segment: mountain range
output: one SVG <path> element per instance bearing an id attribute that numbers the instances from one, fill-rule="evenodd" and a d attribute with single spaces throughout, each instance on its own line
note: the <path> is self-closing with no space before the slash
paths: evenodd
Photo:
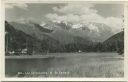
<path id="1" fill-rule="evenodd" d="M 64 22 L 58 23 L 52 23 L 46 24 L 42 26 L 36 23 L 28 21 L 28 22 L 21 23 L 17 22 L 7 22 L 6 20 L 5 25 L 5 31 L 9 33 L 10 37 L 11 38 L 11 37 L 15 38 L 11 41 L 11 39 L 8 41 L 10 41 L 10 45 L 12 42 L 17 43 L 18 46 L 22 46 L 25 48 L 26 41 L 29 40 L 27 41 L 32 44 L 29 44 L 29 47 L 33 49 L 30 49 L 31 52 L 34 48 L 36 49 L 35 52 L 48 51 L 54 52 L 59 51 L 59 52 L 64 51 L 69 51 L 75 49 L 73 50 L 77 51 L 80 49 L 83 51 L 87 51 L 94 50 L 91 48 L 96 48 L 93 46 L 96 46 L 98 42 L 99 43 L 104 43 L 101 45 L 106 45 L 106 43 L 111 43 L 115 41 L 117 41 L 116 40 L 115 36 L 119 37 L 118 39 L 122 40 L 123 43 L 122 34 L 120 37 L 120 33 L 116 35 L 112 31 L 110 27 L 104 24 L 96 23 L 90 23 L 90 25 L 82 25 L 78 28 L 72 28 L 73 25 L 69 23 L 62 23 Z M 12 45 L 10 48 L 11 49 Z M 88 50 L 89 49 L 91 50 Z"/>

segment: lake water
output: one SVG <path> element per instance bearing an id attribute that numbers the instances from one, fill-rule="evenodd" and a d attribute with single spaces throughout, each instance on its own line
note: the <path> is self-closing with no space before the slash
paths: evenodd
<path id="1" fill-rule="evenodd" d="M 5 60 L 5 76 L 8 77 L 123 77 L 123 58 L 119 55 L 116 53 L 61 53 L 57 53 L 58 57 L 42 58 L 32 58 L 26 59 L 28 58 L 22 59 L 9 59 L 9 58 Z M 53 55 L 56 55 L 55 52 Z M 53 54 L 49 54 L 51 55 Z"/>

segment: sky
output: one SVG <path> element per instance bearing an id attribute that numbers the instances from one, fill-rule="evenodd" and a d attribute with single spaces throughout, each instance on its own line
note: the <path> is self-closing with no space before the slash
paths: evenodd
<path id="1" fill-rule="evenodd" d="M 45 24 L 49 22 L 59 22 L 72 23 L 74 26 L 74 28 L 79 28 L 81 24 L 87 24 L 87 26 L 90 22 L 101 23 L 105 24 L 109 26 L 113 29 L 120 29 L 122 25 L 123 7 L 123 5 L 121 4 L 105 4 L 91 3 L 84 2 L 80 3 L 6 3 L 5 6 L 5 19 L 8 21 L 13 21 L 24 22 L 26 20 L 30 20 L 35 22 L 38 23 L 43 26 Z"/>

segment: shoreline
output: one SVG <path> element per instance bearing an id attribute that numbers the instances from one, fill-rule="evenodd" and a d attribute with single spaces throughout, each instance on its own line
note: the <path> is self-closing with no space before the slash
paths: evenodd
<path id="1" fill-rule="evenodd" d="M 74 56 L 72 57 L 79 56 L 84 56 L 84 54 L 86 54 L 87 57 L 87 54 L 90 58 L 92 56 L 88 55 L 91 53 L 70 53 L 71 54 L 67 53 L 63 53 L 66 55 L 64 55 L 61 53 L 49 53 L 45 55 L 18 55 L 20 56 L 13 55 L 9 56 L 5 56 L 5 59 L 40 59 L 53 58 L 61 58 L 66 57 L 70 57 Z M 120 55 L 117 54 L 119 53 L 115 53 L 116 57 L 113 56 L 113 57 L 110 58 L 122 58 L 124 57 Z M 99 53 L 94 53 L 92 51 L 93 56 L 94 55 Z M 102 56 L 100 53 L 99 57 Z M 106 53 L 107 54 L 110 52 Z M 105 58 L 107 58 L 106 56 Z M 119 57 L 117 57 L 117 56 L 118 56 Z"/>

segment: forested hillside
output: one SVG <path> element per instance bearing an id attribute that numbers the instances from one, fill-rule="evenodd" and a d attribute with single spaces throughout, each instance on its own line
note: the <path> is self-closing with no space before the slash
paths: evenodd
<path id="1" fill-rule="evenodd" d="M 121 51 L 123 54 L 124 50 L 124 31 L 120 32 L 116 34 L 109 38 L 105 41 L 103 43 L 104 46 L 106 51 L 116 51 L 120 53 Z"/>

